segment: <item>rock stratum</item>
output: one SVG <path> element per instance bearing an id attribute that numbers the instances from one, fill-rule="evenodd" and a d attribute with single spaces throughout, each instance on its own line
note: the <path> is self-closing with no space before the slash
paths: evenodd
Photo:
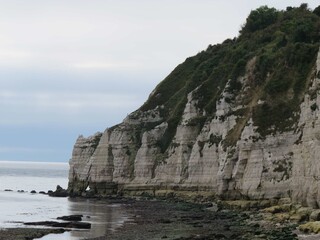
<path id="1" fill-rule="evenodd" d="M 320 7 L 313 11 L 304 4 L 296 8 L 288 7 L 286 11 L 279 11 L 273 8 L 261 7 L 251 12 L 237 37 L 209 47 L 175 68 L 170 75 L 161 82 L 150 95 L 147 101 L 137 110 L 129 115 L 119 124 L 87 138 L 80 136 L 76 141 L 70 162 L 69 183 L 68 189 L 71 194 L 82 194 L 89 188 L 93 194 L 106 195 L 115 193 L 134 194 L 148 193 L 154 195 L 160 195 L 175 191 L 209 193 L 224 199 L 265 199 L 289 197 L 294 201 L 316 208 L 320 205 L 320 53 Z"/>

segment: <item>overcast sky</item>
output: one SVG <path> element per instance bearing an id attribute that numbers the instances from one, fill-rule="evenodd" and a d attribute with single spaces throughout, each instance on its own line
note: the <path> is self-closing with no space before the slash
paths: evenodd
<path id="1" fill-rule="evenodd" d="M 66 162 L 70 159 L 74 142 L 80 133 L 87 136 L 118 123 L 143 103 L 153 88 L 179 64 L 189 57 L 204 49 L 210 44 L 220 43 L 227 38 L 235 37 L 251 10 L 263 5 L 283 9 L 287 6 L 299 6 L 301 1 L 215 0 L 68 0 L 0 0 L 1 5 L 0 16 L 0 160 L 53 161 Z M 319 5 L 318 1 L 306 1 L 311 9 Z"/>

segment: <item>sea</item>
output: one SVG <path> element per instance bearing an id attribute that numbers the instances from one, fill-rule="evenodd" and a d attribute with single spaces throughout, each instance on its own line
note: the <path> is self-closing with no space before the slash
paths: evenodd
<path id="1" fill-rule="evenodd" d="M 25 162 L 0 161 L 0 228 L 9 228 L 26 227 L 22 222 L 51 221 L 59 221 L 55 218 L 62 216 L 80 214 L 84 216 L 83 221 L 92 223 L 90 230 L 77 230 L 73 229 L 62 234 L 50 234 L 38 239 L 47 240 L 74 240 L 104 236 L 122 226 L 127 221 L 131 221 L 129 216 L 122 204 L 106 204 L 103 200 L 83 199 L 62 198 L 52 197 L 38 193 L 41 191 L 55 190 L 57 185 L 67 189 L 68 179 L 68 163 Z M 34 190 L 36 194 L 30 192 Z"/>

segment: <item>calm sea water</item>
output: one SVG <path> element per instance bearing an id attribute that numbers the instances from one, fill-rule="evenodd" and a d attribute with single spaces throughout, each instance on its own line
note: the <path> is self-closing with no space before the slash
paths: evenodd
<path id="1" fill-rule="evenodd" d="M 91 230 L 73 230 L 64 234 L 48 235 L 42 238 L 44 240 L 57 240 L 61 239 L 70 240 L 80 239 L 105 235 L 110 231 L 114 231 L 126 221 L 130 221 L 130 217 L 125 210 L 120 204 L 107 204 L 102 201 L 82 199 L 54 198 L 40 194 L 31 194 L 30 191 L 34 190 L 38 192 L 41 191 L 55 190 L 57 185 L 67 188 L 68 165 L 65 163 L 47 163 L 13 162 L 0 162 L 0 228 L 25 227 L 21 222 L 56 220 L 57 217 L 66 215 L 79 214 L 85 215 L 83 220 L 92 224 Z M 18 190 L 24 190 L 24 193 L 19 193 Z M 4 191 L 8 189 L 13 191 Z"/>

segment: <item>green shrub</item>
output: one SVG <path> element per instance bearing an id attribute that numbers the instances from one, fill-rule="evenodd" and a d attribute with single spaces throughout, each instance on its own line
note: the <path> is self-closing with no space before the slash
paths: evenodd
<path id="1" fill-rule="evenodd" d="M 314 9 L 313 13 L 317 15 L 318 16 L 320 16 L 320 5 Z"/>
<path id="2" fill-rule="evenodd" d="M 277 131 L 283 132 L 291 129 L 296 119 L 295 112 L 296 108 L 298 104 L 294 100 L 286 102 L 279 102 L 274 104 L 266 103 L 259 105 L 254 109 L 253 114 L 254 124 L 258 127 L 258 131 L 262 137 Z"/>
<path id="3" fill-rule="evenodd" d="M 268 94 L 273 95 L 287 91 L 289 89 L 292 82 L 292 81 L 285 72 L 283 73 L 276 72 L 272 78 L 270 79 L 266 85 L 265 89 Z"/>
<path id="4" fill-rule="evenodd" d="M 248 17 L 245 25 L 241 32 L 245 33 L 248 32 L 252 32 L 263 29 L 272 24 L 276 22 L 278 15 L 278 11 L 274 8 L 270 8 L 267 6 L 262 6 L 255 10 L 251 11 L 251 12 Z"/>

